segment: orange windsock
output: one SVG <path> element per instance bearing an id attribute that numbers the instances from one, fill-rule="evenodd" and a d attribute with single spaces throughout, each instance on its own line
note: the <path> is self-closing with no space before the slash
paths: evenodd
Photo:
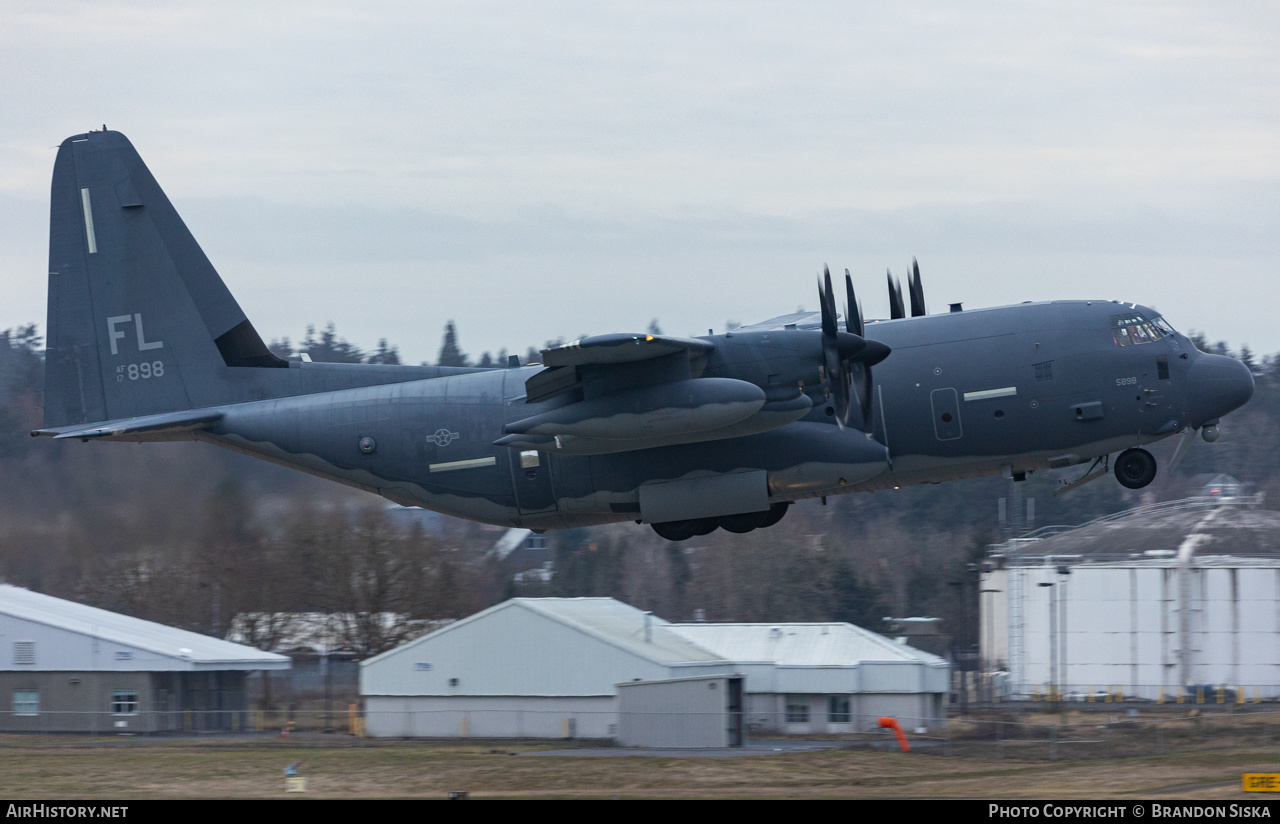
<path id="1" fill-rule="evenodd" d="M 905 753 L 910 752 L 910 748 L 906 738 L 900 726 L 895 718 L 891 717 L 881 717 L 878 719 L 879 727 L 892 729 L 894 732 L 900 746 L 901 751 Z"/>

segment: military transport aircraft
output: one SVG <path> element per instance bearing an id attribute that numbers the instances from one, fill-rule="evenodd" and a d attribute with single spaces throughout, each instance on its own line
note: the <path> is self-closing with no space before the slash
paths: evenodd
<path id="1" fill-rule="evenodd" d="M 890 278 L 891 318 L 865 323 L 846 269 L 846 317 L 840 325 L 829 273 L 819 284 L 820 309 L 700 338 L 625 333 L 594 336 L 542 352 L 543 363 L 490 369 L 288 362 L 269 351 L 129 141 L 106 127 L 63 141 L 56 158 L 52 186 L 44 428 L 31 434 L 87 441 L 201 441 L 331 479 L 401 503 L 495 524 L 544 530 L 628 520 L 650 524 L 664 539 L 681 540 L 721 528 L 738 533 L 772 525 L 799 499 L 998 474 L 1020 481 L 1033 471 L 1091 463 L 1075 485 L 1114 471 L 1121 485 L 1139 489 L 1153 480 L 1157 462 L 1141 446 L 1181 432 L 1176 462 L 1198 433 L 1212 442 L 1220 417 L 1246 403 L 1254 392 L 1252 374 L 1235 359 L 1200 352 L 1150 307 L 1107 300 L 1054 301 L 927 315 L 918 267 L 909 275 L 910 318 L 898 283 Z"/>

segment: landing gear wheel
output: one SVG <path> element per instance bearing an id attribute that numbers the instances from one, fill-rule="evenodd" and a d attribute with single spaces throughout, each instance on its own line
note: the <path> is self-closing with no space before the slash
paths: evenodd
<path id="1" fill-rule="evenodd" d="M 697 521 L 675 521 L 672 522 L 650 524 L 655 532 L 664 539 L 675 542 L 686 540 L 695 536 L 694 528 Z"/>
<path id="2" fill-rule="evenodd" d="M 770 527 L 778 523 L 786 514 L 792 502 L 782 502 L 771 505 L 768 516 L 759 528 L 765 528 Z"/>
<path id="3" fill-rule="evenodd" d="M 720 525 L 719 519 L 713 518 L 707 518 L 694 520 L 689 522 L 692 526 L 694 536 L 700 536 L 707 535 L 715 531 Z"/>
<path id="4" fill-rule="evenodd" d="M 1152 455 L 1144 449 L 1132 448 L 1121 453 L 1115 461 L 1114 470 L 1115 475 L 1120 484 L 1130 489 L 1138 489 L 1148 486 L 1154 479 L 1157 472 L 1157 466 L 1156 461 Z"/>
<path id="5" fill-rule="evenodd" d="M 728 532 L 739 534 L 747 533 L 763 526 L 772 515 L 772 510 L 763 511 L 726 516 L 720 519 L 720 526 Z"/>

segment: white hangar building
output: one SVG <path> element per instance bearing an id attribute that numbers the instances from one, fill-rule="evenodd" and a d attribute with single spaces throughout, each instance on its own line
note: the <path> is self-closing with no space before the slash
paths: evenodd
<path id="1" fill-rule="evenodd" d="M 1103 690 L 1143 699 L 1194 700 L 1198 689 L 1208 702 L 1216 699 L 1216 688 L 1242 688 L 1247 697 L 1280 698 L 1280 512 L 1257 509 L 1261 496 L 1195 498 L 1145 506 L 1074 528 L 1053 528 L 994 547 L 981 575 L 981 642 L 984 670 L 1009 672 L 1009 692 L 1014 698 L 1046 693 L 1054 685 L 1065 697 L 1077 697 Z"/>
<path id="2" fill-rule="evenodd" d="M 933 727 L 944 722 L 951 667 L 944 659 L 846 623 L 764 624 L 684 623 L 669 626 L 671 632 L 721 656 L 746 676 L 746 709 L 749 728 L 781 730 L 789 733 L 844 732 L 876 727 L 879 716 L 895 716 L 904 727 Z"/>
<path id="3" fill-rule="evenodd" d="M 0 691 L 10 711 L 0 714 L 0 731 L 158 732 L 168 730 L 245 730 L 245 675 L 250 671 L 290 668 L 288 657 L 7 585 L 0 585 Z"/>
<path id="4" fill-rule="evenodd" d="M 680 682 L 712 676 L 744 676 L 747 728 L 795 732 L 834 732 L 875 726 L 877 715 L 894 714 L 916 727 L 940 723 L 950 674 L 946 661 L 845 624 L 767 625 L 673 624 L 610 598 L 518 598 L 502 603 L 361 663 L 361 693 L 365 701 L 367 732 L 373 736 L 612 738 L 618 734 L 618 685 L 636 682 Z"/>

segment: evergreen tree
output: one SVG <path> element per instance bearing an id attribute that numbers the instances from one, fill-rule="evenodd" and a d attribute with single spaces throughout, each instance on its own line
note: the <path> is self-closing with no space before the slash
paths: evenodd
<path id="1" fill-rule="evenodd" d="M 306 336 L 299 348 L 299 353 L 306 353 L 313 362 L 343 363 L 363 363 L 363 353 L 352 344 L 336 335 L 335 323 L 330 322 L 317 338 L 314 326 L 308 326 Z"/>
<path id="2" fill-rule="evenodd" d="M 458 348 L 456 328 L 453 320 L 449 320 L 446 324 L 443 341 L 438 360 L 438 366 L 457 367 L 469 366 L 467 356 Z"/>
<path id="3" fill-rule="evenodd" d="M 295 353 L 290 338 L 286 337 L 271 340 L 267 348 L 274 354 L 279 357 L 287 360 L 295 357 Z"/>
<path id="4" fill-rule="evenodd" d="M 1249 370 L 1252 374 L 1256 375 L 1261 374 L 1251 349 L 1246 345 L 1241 350 L 1239 359 Z"/>
<path id="5" fill-rule="evenodd" d="M 368 356 L 365 362 L 374 364 L 397 365 L 401 363 L 398 351 L 398 347 L 393 346 L 389 346 L 386 338 L 379 339 L 377 350 Z"/>
<path id="6" fill-rule="evenodd" d="M 835 563 L 831 573 L 831 619 L 878 631 L 881 627 L 881 618 L 889 612 L 880 589 L 873 582 L 860 579 L 849 559 L 839 558 Z"/>

